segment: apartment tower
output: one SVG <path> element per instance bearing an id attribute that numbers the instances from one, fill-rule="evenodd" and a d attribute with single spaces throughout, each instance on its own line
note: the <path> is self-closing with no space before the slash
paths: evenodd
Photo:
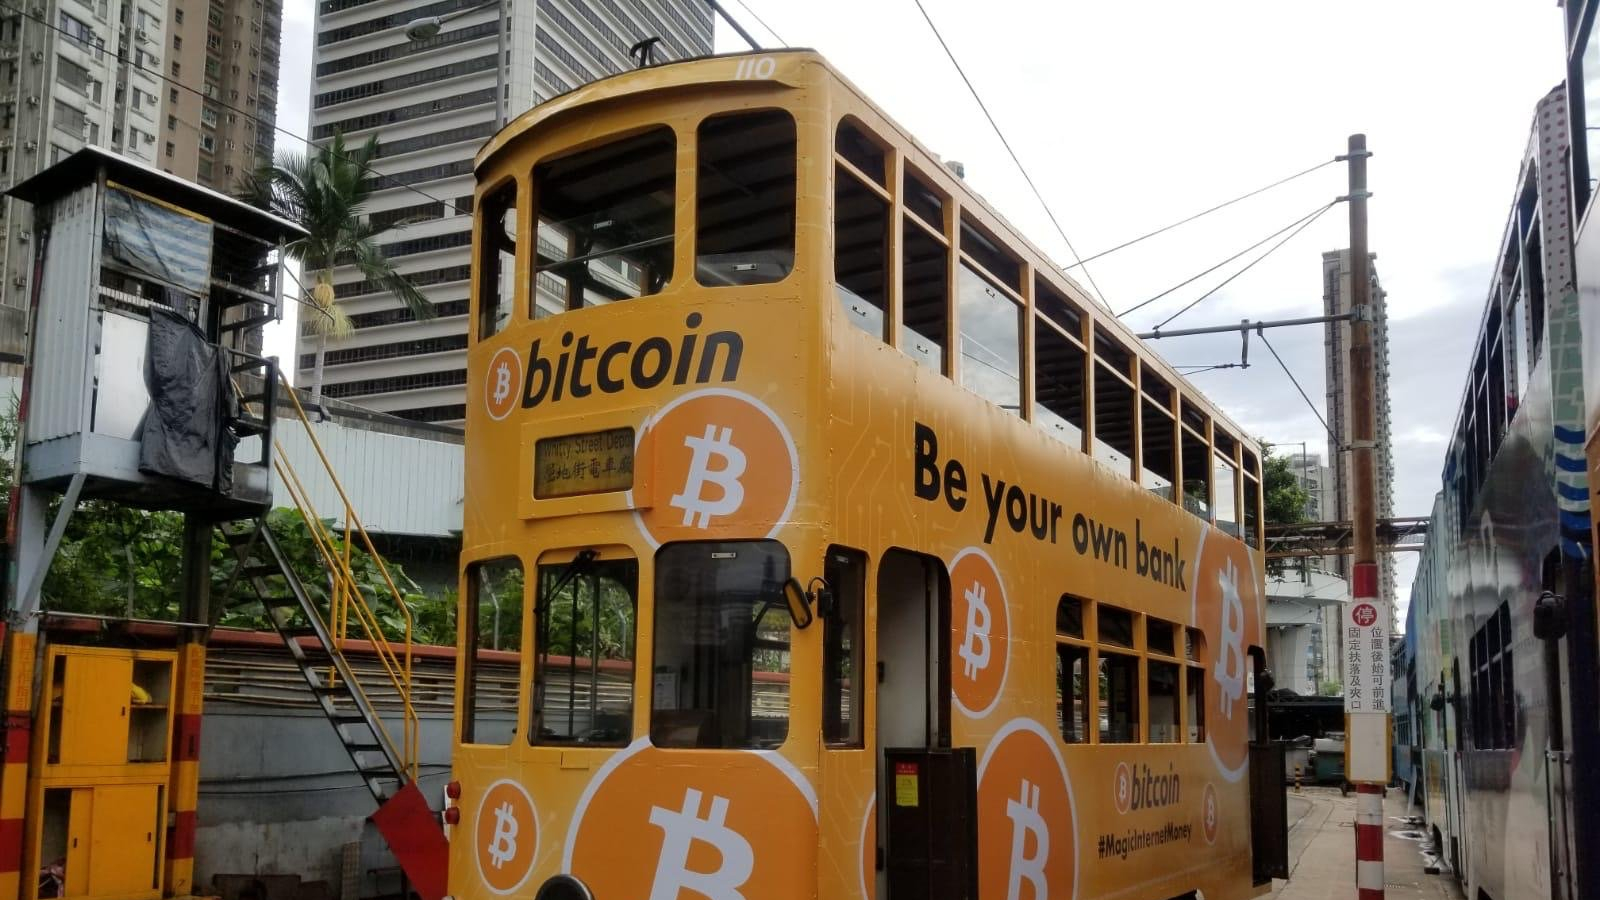
<path id="1" fill-rule="evenodd" d="M 418 322 L 394 297 L 349 268 L 335 273 L 336 296 L 356 328 L 349 338 L 328 341 L 323 378 L 324 395 L 420 421 L 458 423 L 464 418 L 472 195 L 472 159 L 483 142 L 498 129 L 495 88 L 503 76 L 506 119 L 579 85 L 634 67 L 629 48 L 653 37 L 655 62 L 706 55 L 712 51 L 712 11 L 703 0 L 502 0 L 403 0 L 319 0 L 310 115 L 312 140 L 325 142 L 338 132 L 357 146 L 375 133 L 380 142 L 368 212 L 375 221 L 408 223 L 380 237 L 385 255 L 426 294 L 436 310 L 435 319 Z M 311 386 L 317 340 L 303 329 L 297 346 L 297 385 Z M 504 71 L 497 72 L 496 57 L 503 12 L 507 23 Z M 437 32 L 425 37 L 409 27 L 433 16 L 440 20 Z"/>

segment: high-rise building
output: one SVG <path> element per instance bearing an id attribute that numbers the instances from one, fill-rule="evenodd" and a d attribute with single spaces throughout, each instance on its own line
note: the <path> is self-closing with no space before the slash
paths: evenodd
<path id="1" fill-rule="evenodd" d="M 1325 325 L 1326 380 L 1326 407 L 1331 434 L 1329 447 L 1332 475 L 1332 488 L 1326 519 L 1332 521 L 1351 521 L 1353 517 L 1353 481 L 1352 454 L 1342 451 L 1351 444 L 1351 404 L 1347 372 L 1351 323 L 1339 320 Z M 1389 357 L 1385 292 L 1381 287 L 1375 263 L 1369 265 L 1370 287 L 1371 334 L 1374 370 L 1377 514 L 1380 519 L 1393 516 L 1393 466 L 1389 388 Z M 1351 268 L 1348 248 L 1323 253 L 1324 314 L 1331 316 L 1348 314 L 1351 309 Z M 1390 633 L 1395 633 L 1397 624 L 1394 620 L 1396 581 L 1392 554 L 1379 553 L 1379 596 L 1391 609 Z M 1336 559 L 1337 573 L 1350 578 L 1350 560 L 1346 556 Z"/>
<path id="2" fill-rule="evenodd" d="M 435 306 L 436 318 L 419 322 L 380 286 L 365 281 L 353 267 L 335 272 L 336 298 L 353 322 L 353 335 L 327 343 L 322 386 L 326 395 L 421 421 L 456 422 L 464 418 L 472 196 L 472 159 L 483 142 L 498 129 L 495 92 L 503 77 L 506 118 L 587 82 L 634 67 L 629 48 L 655 37 L 654 61 L 694 57 L 712 52 L 712 10 L 701 0 L 506 0 L 507 9 L 495 0 L 319 0 L 310 116 L 312 140 L 326 141 L 339 132 L 356 145 L 375 133 L 381 138 L 368 210 L 375 221 L 410 223 L 380 238 L 385 255 L 417 284 Z M 297 346 L 298 385 L 311 385 L 317 340 L 303 331 Z M 503 11 L 507 18 L 505 68 L 497 72 L 496 58 Z M 428 36 L 409 26 L 431 21 L 436 16 L 436 33 Z"/>
<path id="3" fill-rule="evenodd" d="M 0 190 L 27 178 L 86 145 L 97 145 L 220 190 L 232 188 L 225 169 L 271 154 L 282 0 L 19 0 L 0 10 Z M 31 207 L 7 197 L 0 199 L 0 364 L 20 364 L 35 238 Z M 206 159 L 206 146 L 215 148 L 211 166 Z M 222 108 L 222 102 L 241 108 L 244 114 Z"/>

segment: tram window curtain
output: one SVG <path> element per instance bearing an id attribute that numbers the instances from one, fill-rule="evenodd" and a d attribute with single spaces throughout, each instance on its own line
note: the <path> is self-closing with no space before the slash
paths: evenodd
<path id="1" fill-rule="evenodd" d="M 581 558 L 576 562 L 540 566 L 536 626 L 532 724 L 528 735 L 532 744 L 624 745 L 631 741 L 635 676 L 636 607 L 638 566 L 634 559 L 592 561 Z"/>
<path id="2" fill-rule="evenodd" d="M 461 741 L 466 744 L 509 745 L 516 733 L 525 599 L 523 565 L 516 557 L 502 557 L 469 564 L 465 576 L 465 595 L 460 618 L 462 656 L 461 672 L 462 692 Z"/>
<path id="3" fill-rule="evenodd" d="M 796 225 L 796 126 L 791 114 L 782 110 L 762 110 L 711 116 L 699 125 L 696 200 L 696 279 L 707 287 L 772 283 L 784 280 L 794 268 Z"/>

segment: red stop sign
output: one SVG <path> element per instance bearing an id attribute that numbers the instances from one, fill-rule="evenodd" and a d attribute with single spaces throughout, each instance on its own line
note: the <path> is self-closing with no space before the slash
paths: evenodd
<path id="1" fill-rule="evenodd" d="M 1364 627 L 1368 627 L 1374 624 L 1377 619 L 1377 612 L 1374 606 L 1369 603 L 1361 603 L 1355 607 L 1352 613 L 1353 621 L 1359 626 Z"/>

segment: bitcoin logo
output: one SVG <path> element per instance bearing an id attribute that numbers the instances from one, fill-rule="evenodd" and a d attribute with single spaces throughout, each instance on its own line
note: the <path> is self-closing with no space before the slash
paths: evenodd
<path id="1" fill-rule="evenodd" d="M 643 738 L 618 753 L 597 770 L 573 812 L 560 868 L 585 882 L 596 897 L 641 900 L 806 900 L 816 895 L 818 834 L 815 793 L 807 777 L 779 753 L 721 753 L 714 764 L 685 765 L 680 751 L 661 750 Z"/>
<path id="2" fill-rule="evenodd" d="M 1213 678 L 1217 682 L 1223 715 L 1231 720 L 1238 702 L 1245 689 L 1244 610 L 1238 588 L 1238 570 L 1230 558 L 1216 576 L 1221 598 L 1221 627 L 1219 657 L 1214 667 Z"/>
<path id="3" fill-rule="evenodd" d="M 1126 762 L 1118 764 L 1115 772 L 1114 787 L 1114 797 L 1116 807 L 1120 813 L 1127 813 L 1131 807 L 1132 791 L 1132 776 L 1130 768 Z"/>
<path id="4" fill-rule="evenodd" d="M 1219 818 L 1217 794 L 1213 785 L 1208 782 L 1204 792 L 1202 817 L 1203 833 L 1208 844 L 1214 844 L 1218 832 Z"/>
<path id="5" fill-rule="evenodd" d="M 665 833 L 649 900 L 678 900 L 680 889 L 688 890 L 711 900 L 746 900 L 739 889 L 748 880 L 754 869 L 754 853 L 749 841 L 725 825 L 730 800 L 720 796 L 712 796 L 705 819 L 698 816 L 703 793 L 690 787 L 685 792 L 681 811 L 652 806 L 649 821 Z M 711 872 L 692 871 L 688 866 L 692 846 L 697 840 L 715 849 L 720 859 L 718 868 Z"/>
<path id="6" fill-rule="evenodd" d="M 963 660 L 963 673 L 968 679 L 976 680 L 979 672 L 988 666 L 991 654 L 990 629 L 990 614 L 985 601 L 985 587 L 981 584 L 975 583 L 965 591 L 967 610 L 965 639 L 958 652 Z"/>
<path id="7" fill-rule="evenodd" d="M 1039 812 L 1040 802 L 1040 788 L 1023 778 L 1020 783 L 1020 798 L 1006 801 L 1006 814 L 1012 823 L 1012 843 L 1010 873 L 1007 895 L 1008 900 L 1020 900 L 1022 883 L 1026 881 L 1032 888 L 1034 898 L 1046 898 L 1050 896 L 1044 865 L 1050 854 L 1050 832 Z M 1033 853 L 1028 852 L 1030 835 L 1032 839 Z"/>
<path id="8" fill-rule="evenodd" d="M 680 396 L 643 423 L 635 455 L 638 477 L 628 499 L 643 533 L 653 546 L 679 540 L 767 538 L 776 536 L 793 508 L 799 484 L 799 458 L 789 433 L 777 415 L 762 402 L 743 393 L 723 388 L 706 388 Z"/>
<path id="9" fill-rule="evenodd" d="M 521 886 L 531 872 L 537 853 L 538 824 L 531 798 L 518 783 L 510 780 L 500 780 L 490 785 L 480 800 L 474 825 L 475 855 L 480 876 L 490 891 L 499 894 L 511 893 Z"/>
<path id="10" fill-rule="evenodd" d="M 960 551 L 950 563 L 950 577 L 955 595 L 952 603 L 950 652 L 961 659 L 961 677 L 951 679 L 955 705 L 968 717 L 981 718 L 992 712 L 1003 692 L 1008 666 L 1009 642 L 1009 616 L 1006 597 L 1000 576 L 992 561 L 981 548 L 971 547 Z"/>
<path id="11" fill-rule="evenodd" d="M 1079 848 L 1071 783 L 1052 728 L 1024 716 L 1004 723 L 989 741 L 978 767 L 979 896 L 999 900 L 1069 900 L 1076 896 Z"/>
<path id="12" fill-rule="evenodd" d="M 743 501 L 744 491 L 739 478 L 745 471 L 747 464 L 745 453 L 732 443 L 733 429 L 707 424 L 703 437 L 691 435 L 684 438 L 684 445 L 691 449 L 692 455 L 683 492 L 672 496 L 668 505 L 684 510 L 681 525 L 706 529 L 713 516 L 727 516 L 737 511 Z M 707 484 L 716 486 L 721 495 L 713 500 L 704 496 Z M 723 465 L 715 470 L 709 464 L 713 456 L 723 460 Z"/>
<path id="13" fill-rule="evenodd" d="M 503 347 L 494 354 L 489 363 L 485 383 L 485 401 L 489 416 L 496 421 L 505 419 L 516 406 L 518 389 L 521 381 L 521 361 L 515 350 L 509 347 Z"/>
<path id="14" fill-rule="evenodd" d="M 496 822 L 493 838 L 487 849 L 494 868 L 499 869 L 507 862 L 516 855 L 516 838 L 518 826 L 514 811 L 510 803 L 506 801 L 494 810 Z"/>

